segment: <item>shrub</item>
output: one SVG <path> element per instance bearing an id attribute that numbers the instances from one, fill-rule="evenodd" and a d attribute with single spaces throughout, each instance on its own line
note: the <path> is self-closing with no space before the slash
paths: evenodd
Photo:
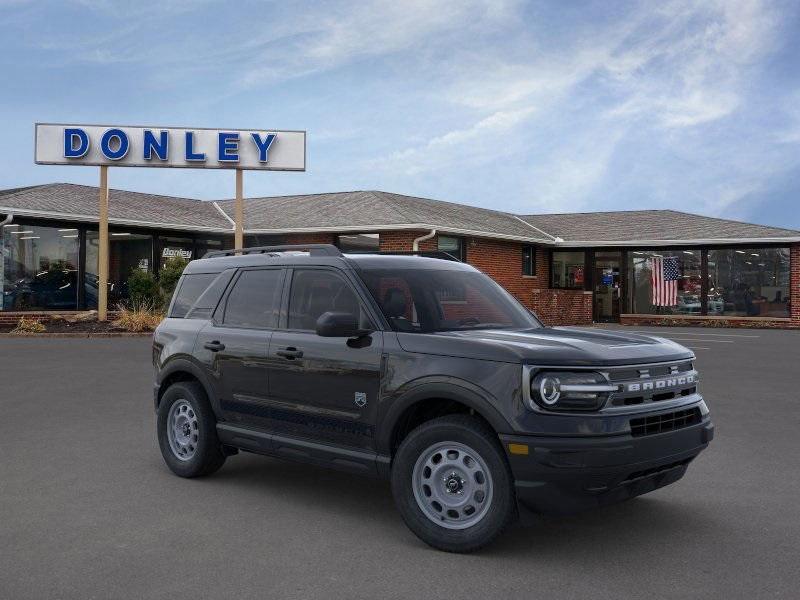
<path id="1" fill-rule="evenodd" d="M 159 283 L 165 304 L 169 302 L 179 279 L 188 263 L 187 261 L 179 257 L 174 257 L 167 260 L 161 269 L 159 275 Z"/>
<path id="2" fill-rule="evenodd" d="M 21 317 L 16 326 L 11 332 L 12 334 L 41 333 L 46 331 L 46 328 L 39 319 L 31 318 Z"/>
<path id="3" fill-rule="evenodd" d="M 148 271 L 135 268 L 131 273 L 127 281 L 130 302 L 134 305 L 148 304 L 152 306 L 157 306 L 161 304 L 162 300 L 159 284 L 154 275 Z"/>
<path id="4" fill-rule="evenodd" d="M 129 332 L 135 333 L 149 331 L 153 331 L 163 319 L 163 315 L 160 311 L 156 309 L 154 304 L 145 302 L 137 303 L 131 302 L 130 308 L 120 304 L 118 317 L 113 323 L 114 326 Z"/>

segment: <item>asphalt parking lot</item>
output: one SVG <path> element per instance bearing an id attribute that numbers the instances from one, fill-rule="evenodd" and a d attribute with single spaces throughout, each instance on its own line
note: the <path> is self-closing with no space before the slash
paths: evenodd
<path id="1" fill-rule="evenodd" d="M 675 339 L 696 349 L 704 393 L 712 410 L 718 437 L 679 483 L 626 503 L 573 517 L 544 518 L 532 527 L 515 528 L 482 553 L 464 556 L 437 552 L 424 545 L 407 530 L 393 507 L 388 484 L 252 455 L 233 456 L 215 477 L 185 481 L 168 473 L 155 443 L 151 390 L 150 343 L 148 339 L 0 339 L 0 599 L 10 598 L 387 598 L 798 598 L 800 583 L 800 395 L 795 383 L 800 362 L 800 331 L 635 328 Z"/>

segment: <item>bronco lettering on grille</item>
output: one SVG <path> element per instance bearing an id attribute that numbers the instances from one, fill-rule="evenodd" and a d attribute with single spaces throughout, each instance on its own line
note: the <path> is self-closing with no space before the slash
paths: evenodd
<path id="1" fill-rule="evenodd" d="M 691 384 L 695 382 L 695 375 L 688 374 L 684 376 L 672 377 L 641 382 L 627 384 L 626 391 L 630 392 L 649 391 L 671 388 Z"/>

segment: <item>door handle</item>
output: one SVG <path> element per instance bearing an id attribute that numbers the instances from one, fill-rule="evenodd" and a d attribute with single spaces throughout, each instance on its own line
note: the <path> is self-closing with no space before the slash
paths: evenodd
<path id="1" fill-rule="evenodd" d="M 203 347 L 213 352 L 217 352 L 225 349 L 225 345 L 217 340 L 210 342 L 206 342 Z"/>
<path id="2" fill-rule="evenodd" d="M 294 347 L 288 347 L 284 349 L 276 351 L 276 355 L 280 356 L 288 360 L 292 360 L 303 357 L 303 351 L 298 349 Z"/>

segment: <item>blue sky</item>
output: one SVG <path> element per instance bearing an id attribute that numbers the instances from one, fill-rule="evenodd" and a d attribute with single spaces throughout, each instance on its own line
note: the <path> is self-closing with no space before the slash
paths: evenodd
<path id="1" fill-rule="evenodd" d="M 33 122 L 38 121 L 308 130 L 308 171 L 304 173 L 245 173 L 247 196 L 378 189 L 525 213 L 668 208 L 800 229 L 800 4 L 786 0 L 610 2 L 486 0 L 359 2 L 232 2 L 177 0 L 43 2 L 0 0 L 0 126 L 0 188 L 58 181 L 97 184 L 97 169 L 33 165 Z M 111 169 L 112 187 L 210 199 L 233 195 L 234 174 L 217 170 Z"/>

